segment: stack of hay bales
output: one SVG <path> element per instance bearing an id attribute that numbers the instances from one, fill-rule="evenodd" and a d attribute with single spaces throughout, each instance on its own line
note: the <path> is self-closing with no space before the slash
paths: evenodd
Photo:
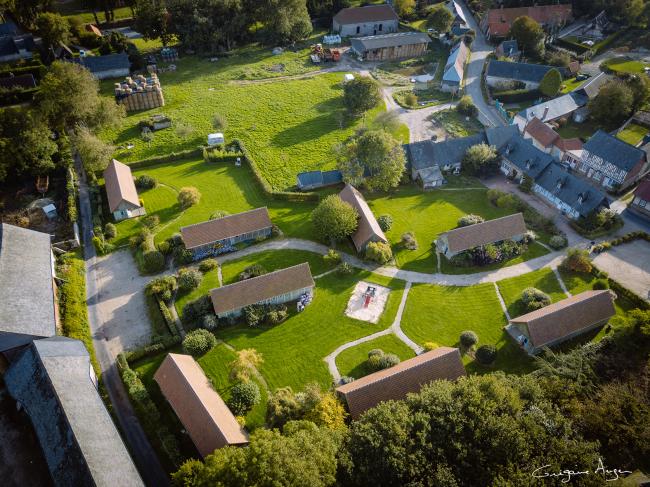
<path id="1" fill-rule="evenodd" d="M 127 111 L 132 111 L 156 108 L 164 105 L 164 99 L 162 90 L 157 76 L 154 72 L 149 78 L 139 75 L 133 77 L 126 77 L 124 82 L 115 84 L 115 96 L 117 104 L 123 104 Z"/>

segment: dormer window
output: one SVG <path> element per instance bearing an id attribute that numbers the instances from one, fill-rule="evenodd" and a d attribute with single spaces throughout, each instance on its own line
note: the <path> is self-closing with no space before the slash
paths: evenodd
<path id="1" fill-rule="evenodd" d="M 529 158 L 526 162 L 526 169 L 530 169 L 532 165 L 532 162 Z"/>

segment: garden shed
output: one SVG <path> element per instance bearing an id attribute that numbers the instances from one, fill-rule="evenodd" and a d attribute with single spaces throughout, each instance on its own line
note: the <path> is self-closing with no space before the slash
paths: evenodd
<path id="1" fill-rule="evenodd" d="M 225 139 L 223 133 L 212 133 L 207 136 L 207 142 L 208 146 L 213 146 L 225 143 Z"/>
<path id="2" fill-rule="evenodd" d="M 109 208 L 115 220 L 118 221 L 139 216 L 146 214 L 146 210 L 141 204 L 137 192 L 130 167 L 114 159 L 113 159 L 106 169 L 103 174 L 108 202 Z"/>

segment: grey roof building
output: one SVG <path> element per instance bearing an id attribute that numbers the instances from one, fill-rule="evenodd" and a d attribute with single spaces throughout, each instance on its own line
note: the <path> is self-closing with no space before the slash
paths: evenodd
<path id="1" fill-rule="evenodd" d="M 364 60 L 375 61 L 401 59 L 420 56 L 424 54 L 431 39 L 427 34 L 419 32 L 399 32 L 395 33 L 376 35 L 351 39 L 351 50 Z"/>
<path id="2" fill-rule="evenodd" d="M 492 60 L 489 64 L 487 71 L 487 76 L 526 82 L 526 81 L 539 83 L 549 70 L 556 69 L 552 66 L 526 63 L 499 61 Z"/>
<path id="3" fill-rule="evenodd" d="M 27 344 L 34 339 L 55 336 L 57 322 L 56 287 L 54 280 L 54 260 L 51 250 L 50 235 L 2 223 L 0 227 L 0 294 L 2 301 L 0 308 L 0 352 Z"/>
<path id="4" fill-rule="evenodd" d="M 519 126 L 521 131 L 523 131 L 527 123 L 535 117 L 545 123 L 555 120 L 562 117 L 568 117 L 576 111 L 587 104 L 589 100 L 587 96 L 579 92 L 572 92 L 538 104 L 521 111 L 515 117 L 515 123 Z"/>
<path id="5" fill-rule="evenodd" d="M 34 427 L 55 485 L 86 486 L 140 486 L 144 485 L 97 391 L 97 381 L 90 363 L 88 352 L 82 342 L 64 337 L 52 337 L 32 342 L 30 347 L 26 348 L 5 374 L 5 382 L 10 395 L 26 410 Z"/>
<path id="6" fill-rule="evenodd" d="M 74 58 L 72 61 L 82 65 L 88 69 L 96 79 L 103 79 L 127 76 L 130 71 L 130 63 L 127 53 L 122 53 L 111 54 L 100 56 L 89 56 Z"/>
<path id="7" fill-rule="evenodd" d="M 515 60 L 519 58 L 521 53 L 518 47 L 517 41 L 513 39 L 514 40 L 504 40 L 497 46 L 496 51 L 497 56 L 509 57 Z"/>
<path id="8" fill-rule="evenodd" d="M 534 146 L 530 140 L 526 139 L 519 135 L 509 141 L 502 153 L 502 172 L 506 165 L 509 173 L 505 173 L 521 181 L 521 176 L 526 175 L 534 180 L 538 178 L 542 173 L 553 161 L 553 157 Z"/>
<path id="9" fill-rule="evenodd" d="M 305 191 L 342 183 L 343 181 L 343 176 L 340 170 L 323 171 L 317 170 L 315 171 L 311 171 L 299 173 L 297 176 L 297 185 L 300 190 Z"/>

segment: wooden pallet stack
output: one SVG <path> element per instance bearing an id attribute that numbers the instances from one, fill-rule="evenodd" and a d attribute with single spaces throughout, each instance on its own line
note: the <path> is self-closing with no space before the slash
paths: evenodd
<path id="1" fill-rule="evenodd" d="M 115 96 L 117 104 L 123 104 L 127 111 L 144 110 L 164 106 L 164 96 L 157 76 L 154 72 L 148 78 L 141 75 L 133 77 L 127 77 L 124 82 L 115 84 Z"/>

